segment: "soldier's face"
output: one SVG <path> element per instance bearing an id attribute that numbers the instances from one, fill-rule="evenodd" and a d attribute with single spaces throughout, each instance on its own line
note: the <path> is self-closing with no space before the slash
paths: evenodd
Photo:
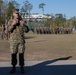
<path id="1" fill-rule="evenodd" d="M 13 13 L 13 16 L 16 18 L 18 18 L 18 13 Z"/>

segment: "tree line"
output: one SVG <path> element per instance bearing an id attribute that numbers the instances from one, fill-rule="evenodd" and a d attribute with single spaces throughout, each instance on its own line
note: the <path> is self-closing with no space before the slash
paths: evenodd
<path id="1" fill-rule="evenodd" d="M 20 7 L 20 4 L 15 0 L 7 1 L 9 0 L 0 0 L 0 25 L 3 24 L 5 24 L 6 21 L 10 19 L 12 14 L 12 10 L 16 8 L 16 9 L 20 9 L 20 14 L 25 16 L 25 15 L 29 16 L 30 19 L 31 10 L 33 9 L 33 5 L 27 0 L 22 4 L 24 5 Z M 66 26 L 71 26 L 76 28 L 76 17 L 75 16 L 67 20 L 66 17 L 66 15 L 61 13 L 56 13 L 55 15 L 49 14 L 45 14 L 49 17 L 50 16 L 52 17 L 49 19 L 44 20 L 46 21 L 43 20 L 44 25 L 46 26 L 50 26 L 50 25 L 54 26 L 57 25 L 65 27 Z M 41 8 L 42 10 L 43 15 L 44 15 L 44 11 L 47 9 L 44 10 L 45 7 L 43 7 L 47 5 L 43 3 L 42 3 L 38 5 L 40 10 Z"/>

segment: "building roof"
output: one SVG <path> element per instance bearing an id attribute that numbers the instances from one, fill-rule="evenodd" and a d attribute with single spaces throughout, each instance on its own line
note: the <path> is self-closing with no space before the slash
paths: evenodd
<path id="1" fill-rule="evenodd" d="M 49 16 L 41 14 L 30 14 L 30 18 L 51 18 L 51 16 Z M 28 16 L 26 15 L 25 15 L 25 18 L 29 18 L 29 14 Z"/>

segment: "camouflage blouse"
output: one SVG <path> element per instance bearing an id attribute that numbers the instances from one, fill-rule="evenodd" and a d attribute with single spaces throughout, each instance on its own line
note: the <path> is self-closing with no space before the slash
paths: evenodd
<path id="1" fill-rule="evenodd" d="M 10 40 L 9 38 L 10 42 L 15 43 L 23 43 L 25 38 L 24 37 L 24 28 L 23 30 L 24 26 L 21 26 L 19 22 L 19 25 L 12 25 L 13 20 L 10 20 L 8 24 L 8 27 L 7 28 L 10 35 Z"/>

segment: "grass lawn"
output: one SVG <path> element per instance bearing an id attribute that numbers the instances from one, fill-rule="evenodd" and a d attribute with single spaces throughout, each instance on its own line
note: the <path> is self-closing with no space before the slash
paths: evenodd
<path id="1" fill-rule="evenodd" d="M 31 60 L 29 61 L 34 60 L 51 60 L 59 58 L 63 58 L 66 57 L 71 56 L 73 57 L 69 59 L 72 60 L 76 60 L 76 31 L 74 31 L 73 34 L 57 34 L 59 35 L 53 34 L 33 34 L 32 32 L 26 33 L 26 42 L 25 46 L 26 44 L 25 56 L 25 60 Z M 0 61 L 10 61 L 11 55 L 10 50 L 9 46 L 10 48 L 8 40 L 1 40 L 0 38 Z"/>

